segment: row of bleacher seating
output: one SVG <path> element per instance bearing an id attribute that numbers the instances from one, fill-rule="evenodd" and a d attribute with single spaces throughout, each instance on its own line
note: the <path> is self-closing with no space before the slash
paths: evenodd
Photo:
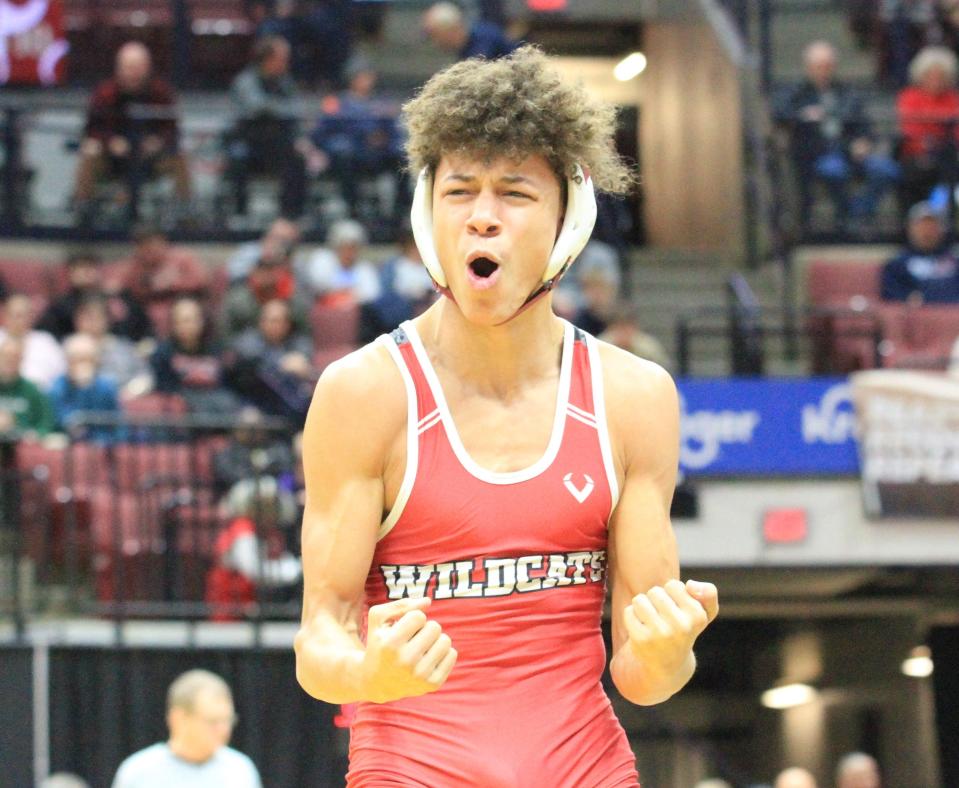
<path id="1" fill-rule="evenodd" d="M 340 303 L 330 307 L 318 299 L 311 309 L 310 321 L 315 353 L 314 364 L 321 372 L 329 363 L 356 349 L 359 333 L 360 311 L 356 304 Z M 0 259 L 0 275 L 8 291 L 28 295 L 33 303 L 35 314 L 39 316 L 52 298 L 63 293 L 67 287 L 66 275 L 62 267 L 50 265 L 41 261 L 8 260 Z M 229 284 L 225 268 L 221 266 L 213 269 L 205 299 L 210 307 L 210 314 L 216 315 Z M 171 304 L 165 301 L 146 305 L 147 312 L 154 327 L 157 338 L 162 339 L 168 335 Z"/>
<path id="2" fill-rule="evenodd" d="M 877 360 L 884 367 L 943 369 L 948 363 L 952 347 L 959 335 L 959 305 L 922 305 L 884 302 L 880 296 L 880 279 L 882 263 L 871 261 L 816 260 L 809 265 L 807 284 L 808 301 L 815 311 L 809 319 L 810 334 L 815 338 L 814 371 L 844 373 L 876 366 Z M 879 356 L 876 360 L 877 339 Z"/>

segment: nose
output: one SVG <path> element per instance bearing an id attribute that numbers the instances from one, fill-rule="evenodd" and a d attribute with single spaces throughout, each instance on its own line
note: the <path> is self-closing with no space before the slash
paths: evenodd
<path id="1" fill-rule="evenodd" d="M 467 221 L 467 226 L 470 232 L 483 237 L 493 237 L 501 231 L 501 223 L 497 212 L 498 202 L 494 194 L 482 189 L 473 201 L 471 213 Z"/>

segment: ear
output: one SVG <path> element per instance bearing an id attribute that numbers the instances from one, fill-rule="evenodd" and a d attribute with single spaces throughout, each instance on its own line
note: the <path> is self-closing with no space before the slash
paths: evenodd
<path id="1" fill-rule="evenodd" d="M 447 287 L 447 282 L 436 252 L 433 236 L 432 204 L 433 192 L 433 180 L 428 168 L 424 167 L 419 174 L 414 192 L 411 210 L 411 225 L 415 242 L 421 256 L 424 265 L 435 283 L 440 287 Z"/>

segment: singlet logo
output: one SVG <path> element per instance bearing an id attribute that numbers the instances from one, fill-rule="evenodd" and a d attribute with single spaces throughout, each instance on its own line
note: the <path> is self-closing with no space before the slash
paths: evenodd
<path id="1" fill-rule="evenodd" d="M 595 486 L 593 479 L 588 474 L 583 474 L 585 479 L 585 483 L 582 488 L 579 488 L 572 482 L 573 474 L 568 472 L 564 477 L 563 482 L 565 487 L 576 500 L 581 504 L 585 502 L 592 492 Z"/>
<path id="2" fill-rule="evenodd" d="M 547 590 L 559 587 L 604 582 L 607 558 L 605 550 L 524 556 L 516 558 L 498 558 L 472 559 L 423 565 L 379 565 L 390 600 L 428 596 L 434 599 L 449 599 L 493 597 Z"/>

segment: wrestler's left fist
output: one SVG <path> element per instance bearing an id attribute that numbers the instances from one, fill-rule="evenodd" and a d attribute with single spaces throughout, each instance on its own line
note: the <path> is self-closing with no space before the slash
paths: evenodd
<path id="1" fill-rule="evenodd" d="M 623 611 L 623 618 L 632 651 L 647 669 L 667 675 L 677 672 L 688 658 L 695 640 L 717 616 L 719 607 L 717 588 L 714 584 L 690 580 L 685 583 L 674 579 L 662 586 L 654 586 L 644 593 L 636 595 Z"/>

